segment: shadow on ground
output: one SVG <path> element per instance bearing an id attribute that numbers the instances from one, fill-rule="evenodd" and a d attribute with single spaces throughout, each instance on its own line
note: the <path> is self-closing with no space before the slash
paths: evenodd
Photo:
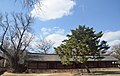
<path id="1" fill-rule="evenodd" d="M 120 71 L 94 71 L 96 72 L 92 72 L 96 75 L 103 75 L 112 74 L 110 75 L 115 74 L 113 75 L 117 74 L 120 74 Z"/>
<path id="2" fill-rule="evenodd" d="M 106 71 L 102 70 L 104 71 L 95 71 L 91 73 L 87 74 L 89 73 L 79 73 L 72 75 L 75 76 L 101 76 L 104 75 L 102 76 L 111 75 L 112 76 L 113 74 L 113 76 L 116 75 L 120 74 L 120 71 Z"/>
<path id="3" fill-rule="evenodd" d="M 2 75 L 6 70 L 4 68 L 0 68 L 0 75 Z"/>

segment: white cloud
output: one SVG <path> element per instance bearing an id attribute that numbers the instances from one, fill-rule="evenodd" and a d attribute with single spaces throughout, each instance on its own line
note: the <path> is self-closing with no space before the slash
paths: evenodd
<path id="1" fill-rule="evenodd" d="M 67 16 L 72 14 L 71 9 L 72 11 L 72 9 L 76 3 L 72 0 L 40 0 L 40 2 L 34 5 L 34 9 L 31 11 L 31 15 L 34 17 L 38 17 L 39 19 L 44 21 L 47 20 L 55 19 L 60 18 L 64 16 Z"/>
<path id="2" fill-rule="evenodd" d="M 120 31 L 117 31 L 113 32 L 108 32 L 104 33 L 103 37 L 100 39 L 104 40 L 109 41 L 117 39 L 120 39 Z"/>
<path id="3" fill-rule="evenodd" d="M 40 29 L 43 34 L 44 35 L 50 34 L 48 33 L 52 30 L 51 29 L 45 28 L 44 27 Z"/>
<path id="4" fill-rule="evenodd" d="M 42 29 L 41 27 L 41 32 L 45 35 L 47 36 L 45 37 L 47 40 L 51 40 L 54 44 L 53 47 L 59 46 L 62 42 L 65 38 L 66 40 L 66 38 L 65 34 L 64 36 L 65 30 L 59 27 L 47 28 L 43 27 Z"/>
<path id="5" fill-rule="evenodd" d="M 59 34 L 52 34 L 50 35 L 49 35 L 45 38 L 48 40 L 50 40 L 55 43 L 54 44 L 53 46 L 56 47 L 60 45 L 65 38 L 66 40 L 66 36 Z"/>
<path id="6" fill-rule="evenodd" d="M 42 27 L 44 28 L 41 28 L 40 31 L 44 34 L 42 35 L 47 35 L 51 33 L 60 34 L 64 34 L 65 30 L 61 28 L 57 27 L 49 28 Z"/>
<path id="7" fill-rule="evenodd" d="M 54 30 L 56 34 L 64 34 L 65 30 L 58 27 L 57 28 L 53 28 L 53 30 Z"/>
<path id="8" fill-rule="evenodd" d="M 113 31 L 115 32 L 112 31 L 104 33 L 102 38 L 100 39 L 103 40 L 107 41 L 110 46 L 112 46 L 116 45 L 120 43 L 120 31 Z"/>
<path id="9" fill-rule="evenodd" d="M 110 41 L 107 43 L 111 46 L 117 45 L 120 44 L 120 40 L 112 40 L 114 41 Z"/>

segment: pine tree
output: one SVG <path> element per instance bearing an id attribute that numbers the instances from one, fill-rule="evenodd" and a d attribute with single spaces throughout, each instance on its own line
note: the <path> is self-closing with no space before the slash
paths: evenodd
<path id="1" fill-rule="evenodd" d="M 90 28 L 85 26 L 80 26 L 74 30 L 71 30 L 71 35 L 67 35 L 68 39 L 64 40 L 62 44 L 56 48 L 55 49 L 56 53 L 58 54 L 60 58 L 62 63 L 66 65 L 71 64 L 71 60 L 72 58 L 74 62 L 77 63 L 83 63 L 85 67 L 86 68 L 88 73 L 90 73 L 90 71 L 86 64 L 89 57 L 91 56 L 95 57 L 96 56 L 100 56 L 101 54 L 106 52 L 106 51 L 109 47 L 106 43 L 108 42 L 104 41 L 101 41 L 100 38 L 101 38 L 103 34 L 102 32 L 96 33 L 95 32 L 93 29 L 94 28 Z"/>

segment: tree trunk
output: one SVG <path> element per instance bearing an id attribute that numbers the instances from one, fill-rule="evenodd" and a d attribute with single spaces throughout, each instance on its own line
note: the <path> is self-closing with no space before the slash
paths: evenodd
<path id="1" fill-rule="evenodd" d="M 19 62 L 18 64 L 19 58 L 17 57 L 13 57 L 9 59 L 10 67 L 8 68 L 12 69 L 13 72 L 19 72 Z"/>
<path id="2" fill-rule="evenodd" d="M 87 67 L 86 63 L 87 62 L 83 63 L 85 67 L 85 68 L 87 71 L 87 73 L 91 73 L 88 66 Z"/>

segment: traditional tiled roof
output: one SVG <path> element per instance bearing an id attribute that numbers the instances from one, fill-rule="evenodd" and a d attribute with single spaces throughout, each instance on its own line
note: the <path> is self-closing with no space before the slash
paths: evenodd
<path id="1" fill-rule="evenodd" d="M 28 54 L 26 60 L 29 61 L 61 61 L 58 55 L 56 54 L 46 54 L 48 55 L 42 54 L 38 54 L 34 53 L 36 54 L 33 53 L 32 54 Z M 94 58 L 96 59 L 92 58 L 92 56 L 87 56 L 89 57 L 88 61 L 117 61 L 119 60 L 114 57 L 110 56 L 103 56 L 99 58 L 98 57 Z M 72 59 L 71 60 L 72 62 Z"/>
<path id="2" fill-rule="evenodd" d="M 102 57 L 94 58 L 96 59 L 90 58 L 89 57 L 88 61 L 117 61 L 119 60 L 112 56 L 100 56 Z"/>

